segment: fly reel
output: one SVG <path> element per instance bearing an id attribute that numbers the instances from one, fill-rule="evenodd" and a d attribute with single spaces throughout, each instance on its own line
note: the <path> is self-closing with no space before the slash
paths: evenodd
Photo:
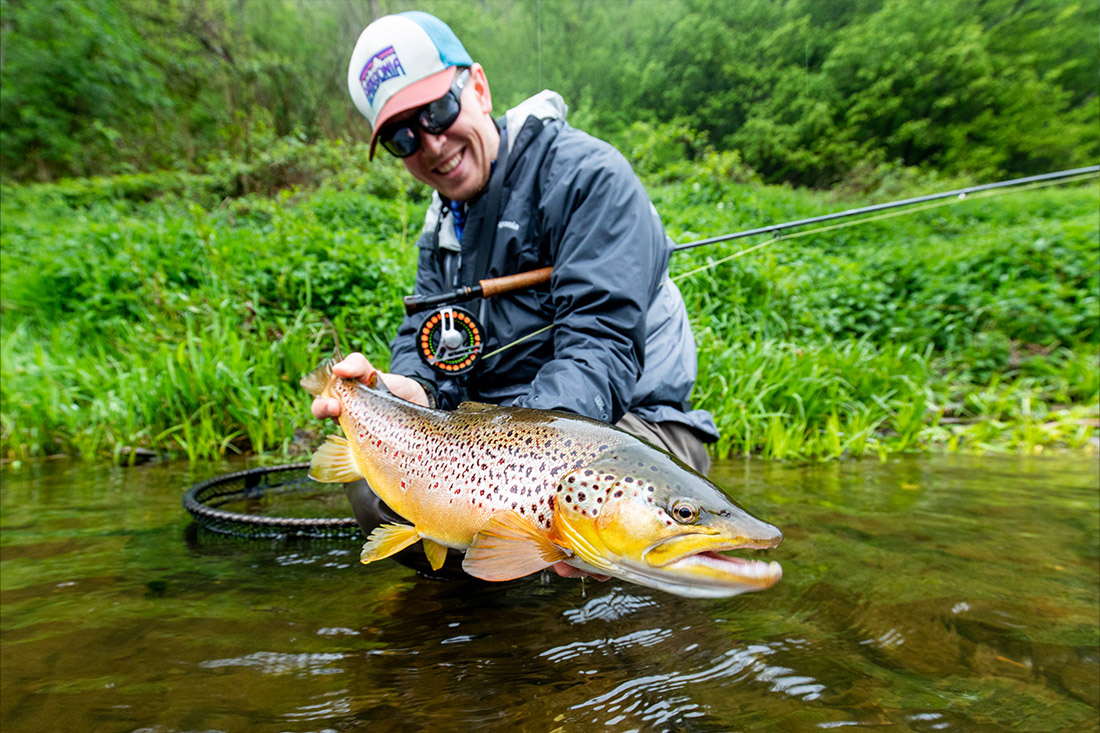
<path id="1" fill-rule="evenodd" d="M 481 357 L 484 347 L 484 329 L 471 312 L 456 306 L 444 306 L 430 312 L 420 326 L 417 336 L 417 350 L 422 360 L 437 373 L 451 376 L 465 373 L 473 369 Z"/>

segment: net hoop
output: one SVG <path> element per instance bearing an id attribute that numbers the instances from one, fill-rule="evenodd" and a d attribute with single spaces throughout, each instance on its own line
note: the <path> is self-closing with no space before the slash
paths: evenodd
<path id="1" fill-rule="evenodd" d="M 202 528 L 220 534 L 249 539 L 291 539 L 362 540 L 359 526 L 353 517 L 293 517 L 271 516 L 227 511 L 216 507 L 232 501 L 262 498 L 266 496 L 322 490 L 323 485 L 308 477 L 309 462 L 304 462 L 251 469 L 225 474 L 194 484 L 183 494 L 182 505 Z"/>

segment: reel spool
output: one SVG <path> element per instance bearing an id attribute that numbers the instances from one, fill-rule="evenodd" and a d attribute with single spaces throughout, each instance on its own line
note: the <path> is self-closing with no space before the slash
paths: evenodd
<path id="1" fill-rule="evenodd" d="M 472 370 L 480 359 L 484 348 L 484 329 L 471 312 L 456 306 L 444 306 L 429 312 L 417 332 L 417 350 L 422 360 L 437 373 L 450 376 L 462 374 Z"/>

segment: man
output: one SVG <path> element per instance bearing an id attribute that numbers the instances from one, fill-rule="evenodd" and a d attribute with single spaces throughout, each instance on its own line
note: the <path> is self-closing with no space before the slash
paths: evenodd
<path id="1" fill-rule="evenodd" d="M 565 124 L 565 105 L 558 94 L 546 90 L 494 121 L 487 77 L 448 26 L 425 12 L 409 12 L 382 17 L 362 31 L 347 71 L 350 96 L 372 126 L 371 157 L 378 143 L 402 160 L 409 173 L 435 190 L 420 239 L 415 292 L 420 295 L 438 294 L 485 279 L 553 266 L 549 289 L 520 291 L 481 301 L 479 319 L 487 329 L 485 353 L 509 347 L 480 361 L 468 375 L 440 377 L 421 360 L 414 338 L 424 315 L 406 318 L 391 344 L 390 371 L 382 379 L 394 394 L 419 404 L 454 410 L 464 400 L 572 412 L 617 425 L 667 450 L 703 474 L 710 466 L 704 443 L 718 439 L 714 421 L 707 412 L 690 408 L 690 394 L 696 375 L 695 347 L 682 297 L 667 275 L 671 244 L 644 189 L 624 158 L 610 146 Z M 348 493 L 363 531 L 396 517 L 362 484 Z M 341 377 L 362 378 L 373 370 L 363 355 L 354 353 L 334 368 Z M 332 398 L 317 398 L 311 407 L 316 418 L 337 417 L 341 405 Z"/>

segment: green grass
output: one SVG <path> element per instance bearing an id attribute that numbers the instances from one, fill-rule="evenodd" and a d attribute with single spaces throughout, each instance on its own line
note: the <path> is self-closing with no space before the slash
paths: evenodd
<path id="1" fill-rule="evenodd" d="M 220 177 L 166 175 L 160 196 L 153 176 L 101 179 L 2 190 L 0 450 L 8 460 L 63 453 L 126 459 L 136 447 L 196 459 L 232 452 L 292 453 L 326 426 L 312 419 L 298 378 L 332 351 L 334 328 L 346 349 L 360 349 L 382 367 L 414 275 L 415 246 L 428 196 L 421 186 L 408 186 L 391 161 L 363 174 L 358 153 L 316 189 L 225 199 Z M 1096 183 L 1018 192 L 781 241 L 679 281 L 693 321 L 700 357 L 695 403 L 713 412 L 722 432 L 716 455 L 750 454 L 779 459 L 875 455 L 914 450 L 1033 451 L 1091 446 L 1097 435 L 1100 323 L 1097 187 Z M 649 188 L 672 236 L 679 242 L 857 206 L 871 199 L 753 184 L 736 166 L 704 161 L 689 172 L 650 178 Z M 757 242 L 726 242 L 673 255 L 673 276 L 719 260 Z M 922 178 L 888 190 L 891 198 L 953 187 L 954 183 Z"/>

